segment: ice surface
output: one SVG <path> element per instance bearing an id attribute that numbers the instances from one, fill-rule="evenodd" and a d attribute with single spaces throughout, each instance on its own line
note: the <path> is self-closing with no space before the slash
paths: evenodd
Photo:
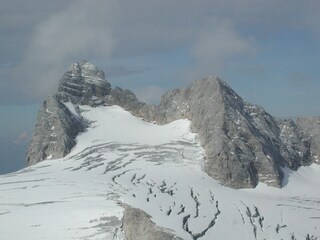
<path id="1" fill-rule="evenodd" d="M 88 130 L 77 137 L 77 144 L 70 154 L 61 159 L 43 161 L 33 166 L 14 173 L 0 176 L 0 239 L 124 239 L 121 230 L 121 220 L 123 212 L 122 202 L 143 210 L 149 214 L 154 222 L 160 226 L 173 230 L 175 234 L 184 239 L 246 239 L 280 239 L 315 239 L 320 237 L 320 194 L 319 190 L 320 178 L 320 166 L 301 167 L 296 173 L 285 169 L 285 186 L 281 189 L 270 187 L 265 184 L 259 184 L 256 189 L 233 190 L 222 186 L 202 171 L 201 166 L 204 152 L 196 138 L 189 128 L 190 123 L 186 120 L 179 120 L 163 126 L 145 122 L 116 106 L 91 108 L 82 106 L 80 110 L 83 116 L 91 122 Z M 76 115 L 73 104 L 67 103 L 68 108 Z"/>

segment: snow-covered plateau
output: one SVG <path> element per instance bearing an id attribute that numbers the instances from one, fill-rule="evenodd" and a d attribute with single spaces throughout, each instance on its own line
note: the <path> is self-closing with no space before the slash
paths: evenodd
<path id="1" fill-rule="evenodd" d="M 0 176 L 0 239 L 8 240 L 63 239 L 126 239 L 122 227 L 122 219 L 125 205 L 140 209 L 151 216 L 151 220 L 158 226 L 168 230 L 179 238 L 189 240 L 202 240 L 267 239 L 271 240 L 284 239 L 293 240 L 320 239 L 320 166 L 315 164 L 307 167 L 301 167 L 295 172 L 285 169 L 284 188 L 274 188 L 261 183 L 256 188 L 236 190 L 223 186 L 206 174 L 202 169 L 204 152 L 195 134 L 191 133 L 189 120 L 178 120 L 166 125 L 161 126 L 143 121 L 118 106 L 102 106 L 94 108 L 87 106 L 80 106 L 81 115 L 90 122 L 89 128 L 77 137 L 77 144 L 68 155 L 63 158 L 43 161 L 17 172 Z M 76 111 L 71 103 L 65 104 L 76 116 Z"/>

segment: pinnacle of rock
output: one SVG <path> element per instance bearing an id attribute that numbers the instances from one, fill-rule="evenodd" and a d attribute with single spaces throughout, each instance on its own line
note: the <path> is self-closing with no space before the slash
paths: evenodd
<path id="1" fill-rule="evenodd" d="M 58 89 L 58 95 L 61 100 L 65 102 L 70 101 L 73 103 L 78 104 L 93 105 L 101 103 L 101 99 L 110 93 L 111 89 L 111 85 L 105 79 L 105 75 L 103 71 L 98 69 L 96 66 L 86 61 L 83 61 L 79 63 L 73 63 L 70 67 L 68 71 L 64 74 L 60 81 Z"/>

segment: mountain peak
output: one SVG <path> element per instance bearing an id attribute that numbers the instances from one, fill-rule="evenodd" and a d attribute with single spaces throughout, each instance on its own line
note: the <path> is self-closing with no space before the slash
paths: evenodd
<path id="1" fill-rule="evenodd" d="M 192 131 L 197 133 L 206 152 L 204 168 L 206 172 L 215 179 L 228 186 L 235 188 L 254 187 L 260 182 L 281 188 L 283 176 L 282 167 L 288 167 L 295 170 L 300 166 L 312 163 L 308 140 L 300 137 L 299 130 L 293 121 L 291 127 L 284 122 L 279 122 L 269 114 L 261 107 L 247 103 L 225 82 L 216 76 L 211 76 L 200 80 L 196 81 L 187 88 L 168 91 L 162 98 L 160 105 L 156 108 L 155 121 L 162 123 L 167 123 L 178 119 L 185 118 L 190 119 Z M 287 131 L 282 130 L 284 127 Z"/>
<path id="2" fill-rule="evenodd" d="M 230 103 L 239 105 L 239 104 L 243 105 L 244 103 L 243 99 L 228 85 L 229 84 L 217 76 L 213 75 L 208 77 L 201 80 L 195 81 L 189 88 L 193 90 L 191 92 L 195 94 L 199 93 L 202 95 L 211 95 L 212 98 L 220 98 L 224 103 L 225 104 L 230 104 Z"/>
<path id="3" fill-rule="evenodd" d="M 105 75 L 103 71 L 99 69 L 93 64 L 85 60 L 82 61 L 73 63 L 70 67 L 69 70 L 70 71 L 76 76 L 79 75 L 86 81 L 88 81 L 92 83 L 98 83 L 103 82 L 104 79 L 105 81 Z"/>
<path id="4" fill-rule="evenodd" d="M 200 80 L 194 81 L 192 85 L 206 85 L 212 87 L 216 87 L 224 86 L 230 88 L 226 82 L 217 76 L 215 75 L 211 75 L 207 77 Z M 206 89 L 209 90 L 211 89 Z"/>
<path id="5" fill-rule="evenodd" d="M 59 87 L 59 92 L 47 99 L 39 112 L 35 129 L 27 154 L 28 164 L 34 166 L 0 178 L 0 191 L 4 193 L 0 200 L 0 217 L 3 221 L 1 234 L 7 239 L 15 234 L 10 226 L 20 215 L 29 221 L 19 221 L 17 226 L 24 238 L 81 239 L 125 239 L 129 240 L 188 239 L 236 239 L 240 237 L 247 239 L 319 239 L 315 209 L 319 209 L 319 192 L 315 190 L 319 183 L 320 167 L 315 165 L 299 169 L 314 162 L 319 164 L 320 150 L 320 118 L 300 118 L 296 121 L 285 119 L 278 120 L 269 114 L 261 107 L 247 103 L 224 81 L 215 76 L 196 81 L 188 87 L 169 91 L 164 95 L 158 107 L 139 102 L 132 92 L 117 87 L 113 88 L 104 78 L 102 71 L 92 64 L 84 61 L 72 64 L 62 78 Z M 256 188 L 249 191 L 237 191 L 226 187 L 239 188 Z M 64 219 L 52 225 L 52 213 L 55 219 Z M 74 215 L 81 216 L 75 223 Z M 286 188 L 279 190 L 271 187 L 282 187 Z M 227 227 L 232 225 L 232 231 Z"/>
<path id="6" fill-rule="evenodd" d="M 58 94 L 59 98 L 63 101 L 71 101 L 72 103 L 89 105 L 93 105 L 101 102 L 100 98 L 102 98 L 110 93 L 111 89 L 111 85 L 105 79 L 105 75 L 103 71 L 99 69 L 93 64 L 86 61 L 79 62 L 81 63 L 76 62 L 72 64 L 67 72 L 63 76 L 60 81 L 58 89 Z"/>
<path id="7" fill-rule="evenodd" d="M 63 76 L 59 85 L 59 90 L 55 97 L 60 104 L 71 104 L 76 110 L 79 105 L 95 106 L 100 105 L 117 105 L 145 120 L 155 122 L 159 124 L 166 124 L 179 119 L 187 119 L 191 121 L 191 130 L 197 134 L 205 151 L 204 164 L 204 169 L 208 175 L 226 185 L 234 188 L 255 187 L 259 182 L 278 187 L 282 186 L 283 173 L 282 168 L 287 167 L 294 170 L 303 165 L 307 165 L 317 160 L 320 156 L 320 138 L 320 134 L 310 139 L 310 129 L 314 126 L 303 124 L 297 125 L 292 121 L 281 121 L 274 118 L 261 107 L 247 103 L 224 81 L 215 75 L 196 81 L 186 88 L 177 89 L 169 91 L 162 96 L 162 100 L 158 106 L 148 105 L 139 101 L 131 91 L 118 88 L 112 88 L 105 78 L 103 71 L 87 61 L 72 64 L 68 71 Z M 75 118 L 71 111 L 67 111 L 62 107 L 57 107 L 54 117 L 43 106 L 41 117 L 36 127 L 36 136 L 32 139 L 30 150 L 28 154 L 28 159 L 37 158 L 40 154 L 36 151 L 45 151 L 45 156 L 62 156 L 72 149 L 75 143 L 70 144 L 61 154 L 54 154 L 49 151 L 58 151 L 55 146 L 64 144 L 64 139 L 59 139 L 55 142 L 50 141 L 46 143 L 38 140 L 53 133 L 41 129 L 58 129 L 53 125 L 44 128 L 40 126 L 56 123 L 42 119 L 64 118 L 66 122 L 73 123 Z M 64 124 L 65 128 L 60 131 L 69 136 L 68 132 L 79 132 L 86 123 L 82 121 L 77 129 L 73 129 L 71 124 Z M 44 159 L 36 159 L 28 162 L 34 163 Z M 61 111 L 66 113 L 59 115 Z M 80 112 L 80 117 L 76 118 L 82 120 Z M 69 137 L 74 138 L 75 134 Z"/>

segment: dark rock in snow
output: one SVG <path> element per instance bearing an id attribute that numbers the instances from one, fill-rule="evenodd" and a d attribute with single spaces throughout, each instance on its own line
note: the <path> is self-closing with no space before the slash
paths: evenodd
<path id="1" fill-rule="evenodd" d="M 143 240 L 182 240 L 173 234 L 167 229 L 161 228 L 154 223 L 150 220 L 151 217 L 141 210 L 136 208 L 133 208 L 125 204 L 125 209 L 122 222 L 123 226 L 124 233 L 127 240 L 138 240 L 136 239 Z"/>

